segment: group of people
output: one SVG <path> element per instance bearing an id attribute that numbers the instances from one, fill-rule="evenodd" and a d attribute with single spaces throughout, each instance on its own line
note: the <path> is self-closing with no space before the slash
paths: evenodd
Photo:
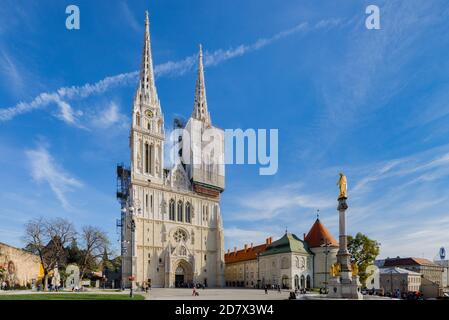
<path id="1" fill-rule="evenodd" d="M 265 294 L 268 294 L 268 290 L 270 289 L 279 291 L 277 292 L 280 293 L 281 293 L 281 286 L 279 285 L 265 285 L 264 288 Z"/>

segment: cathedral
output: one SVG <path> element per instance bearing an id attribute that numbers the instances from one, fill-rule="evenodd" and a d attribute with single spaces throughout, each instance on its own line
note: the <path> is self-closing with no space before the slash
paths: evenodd
<path id="1" fill-rule="evenodd" d="M 135 286 L 139 287 L 146 283 L 154 287 L 174 287 L 200 284 L 211 287 L 224 287 L 224 243 L 223 228 L 220 207 L 220 195 L 224 190 L 224 148 L 214 151 L 213 158 L 219 161 L 210 161 L 211 156 L 210 151 L 206 151 L 203 133 L 211 129 L 218 133 L 218 138 L 224 146 L 224 132 L 213 126 L 207 104 L 201 45 L 199 50 L 197 75 L 192 113 L 186 124 L 179 127 L 190 137 L 176 153 L 178 161 L 168 169 L 164 167 L 164 147 L 166 140 L 163 110 L 157 93 L 153 66 L 148 13 L 146 12 L 143 50 L 138 85 L 132 107 L 132 122 L 130 132 L 131 165 L 129 170 L 119 167 L 118 173 L 121 190 L 119 197 L 122 207 L 122 213 L 120 222 L 122 241 L 122 282 L 125 287 Z M 183 134 L 179 139 L 184 139 Z"/>

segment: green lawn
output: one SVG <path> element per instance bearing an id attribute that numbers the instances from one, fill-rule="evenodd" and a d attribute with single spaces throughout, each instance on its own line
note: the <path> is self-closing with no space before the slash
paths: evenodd
<path id="1" fill-rule="evenodd" d="M 0 300 L 145 300 L 143 296 L 137 294 L 131 299 L 128 294 L 98 294 L 94 293 L 90 294 L 82 293 L 56 293 L 52 294 L 40 293 L 35 294 L 10 294 L 12 295 L 4 294 L 0 295 Z"/>

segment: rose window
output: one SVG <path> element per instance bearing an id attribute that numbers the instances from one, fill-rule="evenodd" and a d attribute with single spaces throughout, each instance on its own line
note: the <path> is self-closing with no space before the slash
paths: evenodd
<path id="1" fill-rule="evenodd" d="M 185 232 L 182 230 L 178 229 L 174 234 L 174 238 L 176 242 L 180 242 L 181 240 L 185 242 L 187 240 L 187 236 L 186 232 Z"/>

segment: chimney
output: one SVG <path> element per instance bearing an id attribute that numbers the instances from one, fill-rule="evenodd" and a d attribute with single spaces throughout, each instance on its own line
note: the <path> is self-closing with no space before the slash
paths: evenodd
<path id="1" fill-rule="evenodd" d="M 248 246 L 246 243 L 244 246 L 244 251 L 247 252 Z"/>
<path id="2" fill-rule="evenodd" d="M 249 248 L 253 249 L 253 243 L 251 243 L 251 247 Z"/>
<path id="3" fill-rule="evenodd" d="M 303 239 L 304 241 L 306 237 L 306 233 L 303 233 Z"/>
<path id="4" fill-rule="evenodd" d="M 227 254 L 229 255 L 230 253 L 230 249 L 228 248 Z"/>
<path id="5" fill-rule="evenodd" d="M 234 253 L 235 255 L 237 251 L 237 247 L 234 247 Z"/>
<path id="6" fill-rule="evenodd" d="M 266 243 L 268 246 L 269 242 L 269 238 L 266 238 Z"/>
<path id="7" fill-rule="evenodd" d="M 269 244 L 272 244 L 272 236 L 270 236 L 269 240 Z"/>

